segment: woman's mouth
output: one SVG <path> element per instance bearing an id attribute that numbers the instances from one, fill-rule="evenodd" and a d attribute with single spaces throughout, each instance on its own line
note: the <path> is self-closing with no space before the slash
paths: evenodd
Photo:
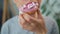
<path id="1" fill-rule="evenodd" d="M 35 10 L 36 10 L 36 9 L 38 5 L 38 3 L 36 2 L 30 2 L 26 4 L 21 7 L 19 7 L 19 11 L 28 12 Z"/>

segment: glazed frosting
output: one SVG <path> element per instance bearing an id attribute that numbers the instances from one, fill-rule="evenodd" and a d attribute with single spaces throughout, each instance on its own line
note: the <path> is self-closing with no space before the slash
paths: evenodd
<path id="1" fill-rule="evenodd" d="M 38 4 L 37 2 L 30 2 L 26 4 L 21 7 L 19 7 L 19 11 L 25 12 L 29 12 L 35 10 L 37 8 Z"/>

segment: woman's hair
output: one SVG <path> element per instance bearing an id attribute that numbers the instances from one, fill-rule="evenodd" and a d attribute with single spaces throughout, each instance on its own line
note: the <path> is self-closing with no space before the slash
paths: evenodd
<path id="1" fill-rule="evenodd" d="M 8 6 L 8 0 L 4 0 L 3 11 L 2 19 L 2 23 L 4 23 L 9 17 Z"/>

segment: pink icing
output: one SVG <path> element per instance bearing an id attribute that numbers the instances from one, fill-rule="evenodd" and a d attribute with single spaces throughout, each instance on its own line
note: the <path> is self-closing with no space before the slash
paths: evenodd
<path id="1" fill-rule="evenodd" d="M 31 11 L 36 10 L 36 9 L 38 5 L 38 3 L 34 2 L 30 2 L 26 4 L 21 7 L 19 7 L 19 11 L 27 12 Z"/>

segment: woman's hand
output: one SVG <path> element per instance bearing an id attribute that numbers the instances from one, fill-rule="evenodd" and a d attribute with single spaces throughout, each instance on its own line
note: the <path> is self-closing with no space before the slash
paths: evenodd
<path id="1" fill-rule="evenodd" d="M 32 16 L 27 14 L 19 15 L 20 21 L 20 23 L 23 28 L 23 29 L 28 30 L 34 32 L 36 32 L 36 34 L 46 34 L 46 30 L 45 26 L 44 21 L 40 13 L 38 12 L 37 12 L 33 15 L 36 17 L 32 17 Z"/>

